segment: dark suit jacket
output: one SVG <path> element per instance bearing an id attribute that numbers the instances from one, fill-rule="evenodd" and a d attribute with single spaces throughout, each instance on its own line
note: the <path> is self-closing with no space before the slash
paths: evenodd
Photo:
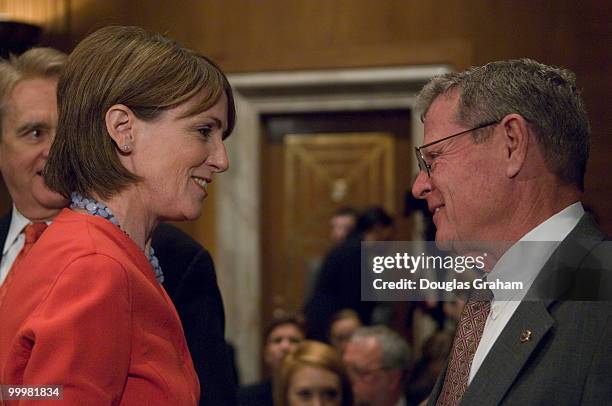
<path id="1" fill-rule="evenodd" d="M 164 287 L 174 303 L 182 323 L 186 338 L 202 390 L 200 401 L 200 405 L 235 405 L 237 392 L 235 371 L 224 336 L 225 318 L 222 299 L 218 286 L 213 262 L 211 256 L 202 246 L 180 230 L 170 225 L 161 223 L 153 235 L 152 244 L 164 274 Z"/>
<path id="2" fill-rule="evenodd" d="M 164 274 L 164 287 L 174 303 L 181 320 L 194 365 L 200 381 L 201 391 L 200 405 L 236 405 L 236 380 L 235 373 L 224 338 L 225 318 L 222 300 L 218 286 L 213 262 L 208 252 L 188 235 L 168 224 L 160 224 L 153 236 L 153 246 Z M 11 211 L 0 219 L 0 244 L 4 244 L 11 221 Z M 0 249 L 0 260 L 3 255 Z"/>
<path id="3" fill-rule="evenodd" d="M 12 211 L 9 211 L 9 213 L 1 218 L 0 219 L 0 261 L 2 258 L 3 254 L 2 249 L 4 246 L 5 240 L 6 240 L 9 229 L 12 216 Z"/>
<path id="4" fill-rule="evenodd" d="M 242 386 L 238 392 L 238 406 L 273 406 L 273 388 L 271 379 L 268 379 L 261 382 L 249 385 Z"/>
<path id="5" fill-rule="evenodd" d="M 361 239 L 357 234 L 352 234 L 343 242 L 331 249 L 324 260 L 320 271 L 310 300 L 304 308 L 308 329 L 307 334 L 310 339 L 326 342 L 329 325 L 332 317 L 337 311 L 347 308 L 352 309 L 357 312 L 362 322 L 366 324 L 370 323 L 372 312 L 376 302 L 361 301 Z"/>
<path id="6" fill-rule="evenodd" d="M 612 250 L 588 213 L 556 250 L 540 272 L 526 296 L 494 344 L 462 398 L 461 405 L 597 405 L 612 404 L 612 304 L 608 295 L 612 273 Z M 429 405 L 434 405 L 440 393 L 447 367 L 441 373 L 429 399 Z M 531 339 L 522 343 L 520 337 L 525 330 L 531 330 Z"/>

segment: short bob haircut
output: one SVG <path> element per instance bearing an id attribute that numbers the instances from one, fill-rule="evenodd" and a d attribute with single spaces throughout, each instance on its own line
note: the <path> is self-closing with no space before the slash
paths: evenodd
<path id="1" fill-rule="evenodd" d="M 274 406 L 286 406 L 288 403 L 288 390 L 294 374 L 300 367 L 307 366 L 321 368 L 331 372 L 338 376 L 340 381 L 342 399 L 341 406 L 352 406 L 353 402 L 352 389 L 349 377 L 345 366 L 340 355 L 334 347 L 320 342 L 305 340 L 294 351 L 286 355 L 274 377 L 273 386 Z"/>
<path id="2" fill-rule="evenodd" d="M 195 97 L 199 98 L 194 107 L 186 113 L 185 118 L 210 109 L 224 93 L 228 102 L 228 128 L 223 137 L 230 136 L 235 124 L 235 108 L 232 90 L 226 77 L 220 69 L 209 59 L 192 51 L 161 35 L 148 32 L 138 27 L 110 26 L 98 30 L 79 43 L 69 57 L 58 83 L 58 104 L 59 116 L 57 133 L 45 169 L 45 182 L 52 189 L 67 197 L 74 191 L 89 197 L 94 193 L 101 198 L 108 199 L 131 184 L 138 182 L 142 179 L 129 171 L 120 163 L 117 146 L 107 132 L 105 118 L 108 109 L 116 104 L 122 104 L 130 108 L 138 118 L 145 120 L 154 120 L 161 113 Z"/>

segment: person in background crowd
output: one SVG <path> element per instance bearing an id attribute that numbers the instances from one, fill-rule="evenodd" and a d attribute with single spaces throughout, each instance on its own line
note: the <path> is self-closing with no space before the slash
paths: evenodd
<path id="1" fill-rule="evenodd" d="M 433 388 L 449 354 L 453 338 L 451 334 L 444 330 L 440 330 L 433 333 L 424 343 L 422 356 L 416 363 L 413 371 L 406 385 L 406 397 L 408 405 L 417 405 L 427 398 Z"/>
<path id="2" fill-rule="evenodd" d="M 350 338 L 357 329 L 362 326 L 362 324 L 357 313 L 353 310 L 349 309 L 343 309 L 336 313 L 332 318 L 329 330 L 329 341 L 342 355 L 344 352 L 347 344 Z"/>
<path id="3" fill-rule="evenodd" d="M 355 404 L 359 406 L 406 406 L 406 401 L 403 393 L 406 375 L 411 368 L 411 353 L 410 348 L 404 339 L 399 334 L 385 326 L 373 326 L 359 328 L 350 339 L 343 357 L 351 379 Z"/>
<path id="4" fill-rule="evenodd" d="M 394 222 L 391 216 L 381 207 L 374 206 L 366 209 L 360 214 L 357 221 L 356 230 L 363 241 L 389 241 L 393 240 L 394 232 Z"/>
<path id="5" fill-rule="evenodd" d="M 57 125 L 57 81 L 68 55 L 51 48 L 34 48 L 19 56 L 0 62 L 0 168 L 13 203 L 12 210 L 0 219 L 0 241 L 4 245 L 0 257 L 0 286 L 8 274 L 14 261 L 24 244 L 26 225 L 41 221 L 48 223 L 69 203 L 64 197 L 49 190 L 44 183 L 41 175 Z M 206 382 L 206 390 L 201 392 L 200 405 L 235 404 L 236 388 L 232 363 L 225 349 L 224 331 L 225 320 L 222 300 L 218 286 L 213 262 L 208 252 L 189 236 L 171 225 L 162 223 L 154 231 L 152 243 L 164 274 L 163 285 L 177 309 L 200 382 Z"/>
<path id="6" fill-rule="evenodd" d="M 45 227 L 69 201 L 59 194 L 48 189 L 44 182 L 42 173 L 57 126 L 57 109 L 56 92 L 58 79 L 66 58 L 65 54 L 50 48 L 37 48 L 29 51 L 19 57 L 0 61 L 0 170 L 13 204 L 10 212 L 1 219 L 0 226 L 3 247 L 0 268 L 0 283 L 5 281 L 15 261 L 25 244 L 25 228 L 32 229 L 36 223 Z"/>
<path id="7" fill-rule="evenodd" d="M 335 246 L 343 242 L 346 238 L 354 229 L 356 225 L 358 216 L 358 212 L 354 209 L 350 207 L 340 207 L 333 215 L 330 221 L 331 230 L 330 233 L 330 237 L 334 247 Z M 304 297 L 304 302 L 307 303 L 312 296 L 313 291 L 320 272 L 323 259 L 322 255 L 307 260 L 308 271 L 305 278 Z"/>
<path id="8" fill-rule="evenodd" d="M 348 235 L 353 231 L 356 226 L 358 215 L 358 211 L 350 207 L 341 207 L 335 212 L 330 221 L 331 229 L 331 238 L 334 243 L 338 244 L 345 240 Z"/>
<path id="9" fill-rule="evenodd" d="M 170 224 L 161 223 L 153 233 L 152 244 L 164 275 L 163 286 L 175 306 L 181 322 L 189 349 L 201 386 L 200 406 L 210 406 L 236 403 L 237 389 L 237 375 L 230 345 L 225 340 L 225 315 L 222 297 L 218 285 L 214 264 L 211 256 L 205 248 L 185 233 Z"/>
<path id="10" fill-rule="evenodd" d="M 301 317 L 291 314 L 287 314 L 273 319 L 264 332 L 264 349 L 263 353 L 264 363 L 268 371 L 269 378 L 265 379 L 261 382 L 241 387 L 238 396 L 238 402 L 240 406 L 273 406 L 272 378 L 271 378 L 278 369 L 284 357 L 295 349 L 305 339 L 304 328 L 304 323 Z"/>
<path id="11" fill-rule="evenodd" d="M 296 349 L 284 358 L 274 377 L 274 406 L 306 406 L 310 405 L 327 406 L 353 406 L 350 381 L 346 369 L 338 352 L 332 347 L 326 344 L 314 341 L 303 341 Z"/>
<path id="12" fill-rule="evenodd" d="M 393 219 L 380 207 L 375 206 L 364 210 L 359 216 L 355 230 L 343 242 L 332 249 L 325 258 L 312 295 L 310 299 L 305 306 L 305 312 L 308 330 L 307 336 L 312 339 L 325 342 L 328 338 L 328 331 L 332 315 L 338 311 L 347 308 L 355 311 L 364 324 L 370 324 L 375 302 L 361 302 L 361 240 L 372 241 L 384 241 L 392 238 L 393 232 Z"/>
<path id="13" fill-rule="evenodd" d="M 62 70 L 58 86 L 59 125 L 44 168 L 44 179 L 34 179 L 72 201 L 71 208 L 63 209 L 35 243 L 26 229 L 25 245 L 32 245 L 28 253 L 15 261 L 3 285 L 0 307 L 0 380 L 6 384 L 63 384 L 63 401 L 70 403 L 165 404 L 198 404 L 200 389 L 175 309 L 160 284 L 164 276 L 150 247 L 150 237 L 160 219 L 186 220 L 198 218 L 211 176 L 227 169 L 228 163 L 223 140 L 232 132 L 235 114 L 231 89 L 223 73 L 207 59 L 163 37 L 135 27 L 107 27 L 93 33 L 76 47 Z"/>
<path id="14" fill-rule="evenodd" d="M 519 404 L 596 405 L 612 403 L 612 305 L 612 249 L 592 217 L 584 211 L 581 201 L 589 151 L 589 123 L 573 72 L 527 59 L 494 62 L 457 73 L 449 73 L 432 79 L 420 92 L 416 102 L 424 122 L 424 145 L 415 148 L 420 172 L 413 185 L 413 196 L 426 200 L 436 226 L 435 239 L 438 247 L 463 255 L 475 252 L 487 252 L 485 269 L 487 281 L 495 283 L 490 289 L 474 289 L 462 310 L 449 359 L 429 398 L 429 405 L 515 405 Z M 498 287 L 497 282 L 520 281 L 524 288 L 512 293 Z"/>

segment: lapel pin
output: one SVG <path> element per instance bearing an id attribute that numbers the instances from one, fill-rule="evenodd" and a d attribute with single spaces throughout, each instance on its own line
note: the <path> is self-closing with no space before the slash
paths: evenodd
<path id="1" fill-rule="evenodd" d="M 521 343 L 525 343 L 530 340 L 532 335 L 532 331 L 528 330 L 524 330 L 521 334 L 520 339 Z"/>

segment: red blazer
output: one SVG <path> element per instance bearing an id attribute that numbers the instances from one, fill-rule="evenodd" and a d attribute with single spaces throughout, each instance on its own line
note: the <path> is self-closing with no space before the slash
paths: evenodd
<path id="1" fill-rule="evenodd" d="M 117 227 L 104 219 L 64 209 L 43 234 L 20 266 L 12 270 L 14 274 L 4 299 L 0 306 L 0 383 L 18 385 L 63 384 L 63 400 L 68 404 L 117 405 L 196 405 L 199 398 L 199 386 L 180 322 L 172 302 L 156 279 L 147 258 L 136 244 Z"/>

